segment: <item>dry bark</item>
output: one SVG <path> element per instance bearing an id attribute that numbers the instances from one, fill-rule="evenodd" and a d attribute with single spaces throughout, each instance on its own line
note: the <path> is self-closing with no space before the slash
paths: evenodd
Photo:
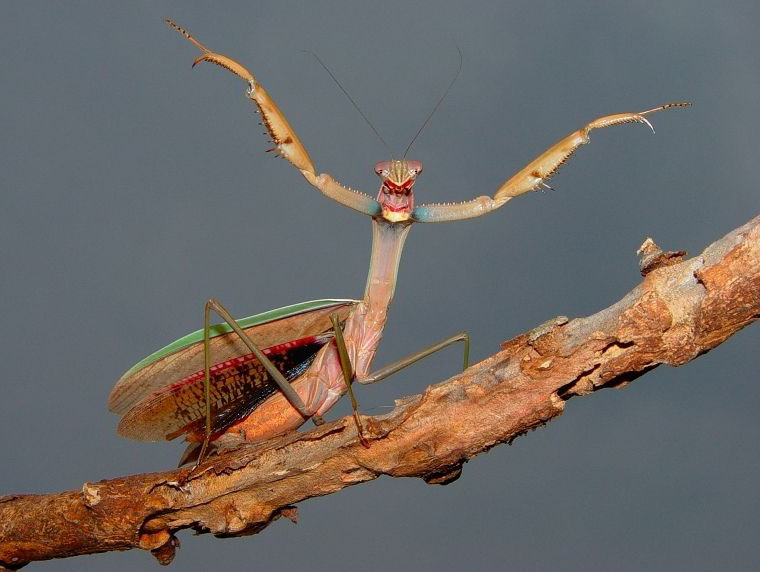
<path id="1" fill-rule="evenodd" d="M 459 476 L 463 462 L 495 445 L 507 442 L 561 414 L 568 399 L 607 387 L 620 387 L 662 363 L 678 366 L 706 352 L 760 316 L 760 216 L 709 246 L 701 255 L 684 261 L 682 253 L 664 253 L 649 241 L 641 247 L 643 281 L 617 303 L 589 317 L 573 319 L 559 317 L 502 344 L 501 351 L 456 376 L 417 395 L 399 400 L 391 414 L 363 418 L 370 448 L 360 445 L 352 419 L 340 419 L 305 433 L 288 435 L 238 449 L 210 460 L 188 478 L 188 468 L 83 484 L 81 490 L 45 495 L 15 495 L 0 497 L 0 568 L 15 569 L 31 561 L 138 547 L 152 551 L 161 563 L 169 564 L 177 546 L 175 532 L 186 527 L 224 537 L 257 533 L 280 516 L 296 519 L 295 503 L 385 475 L 422 477 L 431 484 L 447 484 Z"/>

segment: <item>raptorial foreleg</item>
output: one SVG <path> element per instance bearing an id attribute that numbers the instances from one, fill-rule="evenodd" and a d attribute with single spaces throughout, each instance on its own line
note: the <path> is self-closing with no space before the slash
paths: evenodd
<path id="1" fill-rule="evenodd" d="M 627 123 L 641 123 L 654 130 L 646 115 L 672 108 L 690 106 L 689 102 L 674 102 L 641 112 L 613 114 L 597 118 L 554 144 L 501 185 L 493 197 L 484 196 L 465 202 L 445 205 L 441 204 L 421 205 L 415 208 L 412 214 L 413 219 L 420 222 L 439 222 L 477 217 L 497 209 L 516 196 L 543 188 L 550 188 L 546 182 L 559 168 L 580 146 L 589 142 L 589 134 L 592 130 Z"/>
<path id="2" fill-rule="evenodd" d="M 193 62 L 193 66 L 201 62 L 209 62 L 223 67 L 246 81 L 248 85 L 247 96 L 255 105 L 269 134 L 274 145 L 269 151 L 273 151 L 286 159 L 300 171 L 307 181 L 326 196 L 348 207 L 373 217 L 381 211 L 379 204 L 372 197 L 339 184 L 328 174 L 318 174 L 308 152 L 280 109 L 265 89 L 251 72 L 244 66 L 226 55 L 211 51 L 181 27 L 167 19 L 169 26 L 178 31 L 202 52 Z"/>

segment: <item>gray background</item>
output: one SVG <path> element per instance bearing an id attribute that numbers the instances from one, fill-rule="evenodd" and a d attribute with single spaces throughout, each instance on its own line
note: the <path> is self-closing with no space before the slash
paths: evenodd
<path id="1" fill-rule="evenodd" d="M 634 252 L 648 234 L 664 248 L 698 251 L 757 213 L 759 11 L 754 3 L 650 2 L 388 2 L 235 3 L 216 8 L 194 2 L 4 3 L 0 23 L 0 301 L 2 378 L 0 400 L 0 494 L 78 489 L 84 481 L 173 467 L 182 445 L 131 443 L 115 435 L 116 417 L 105 411 L 106 396 L 120 374 L 150 351 L 201 325 L 202 303 L 213 294 L 240 316 L 319 296 L 356 297 L 363 292 L 370 238 L 369 221 L 322 198 L 284 161 L 270 159 L 240 81 L 214 66 L 189 67 L 197 51 L 161 21 L 171 16 L 212 48 L 238 59 L 253 70 L 284 110 L 320 168 L 372 194 L 378 186 L 371 167 L 388 154 L 321 68 L 301 49 L 314 49 L 326 60 L 398 153 L 403 149 L 454 73 L 459 45 L 465 55 L 462 77 L 410 154 L 426 164 L 416 189 L 419 202 L 460 200 L 487 193 L 555 140 L 600 114 L 638 110 L 677 99 L 692 99 L 694 108 L 653 116 L 657 136 L 640 126 L 600 131 L 552 181 L 557 193 L 532 194 L 481 220 L 415 227 L 410 234 L 378 366 L 462 328 L 472 333 L 475 360 L 487 356 L 503 341 L 557 314 L 587 315 L 618 299 L 639 281 Z M 300 524 L 279 521 L 257 537 L 221 541 L 184 533 L 174 569 L 438 570 L 482 569 L 543 570 L 676 570 L 749 569 L 756 561 L 758 513 L 757 328 L 753 326 L 698 361 L 677 369 L 659 368 L 626 389 L 570 401 L 562 419 L 468 463 L 460 480 L 445 488 L 388 478 L 300 504 Z M 461 357 L 453 350 L 373 388 L 360 388 L 360 403 L 367 413 L 384 413 L 395 397 L 417 392 L 455 372 Z M 133 551 L 41 564 L 39 570 L 146 570 L 155 566 L 149 554 Z"/>

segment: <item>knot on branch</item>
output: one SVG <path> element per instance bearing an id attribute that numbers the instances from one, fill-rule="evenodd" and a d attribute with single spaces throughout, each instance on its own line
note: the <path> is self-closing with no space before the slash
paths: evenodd
<path id="1" fill-rule="evenodd" d="M 686 250 L 674 251 L 664 251 L 655 243 L 651 237 L 647 237 L 637 251 L 636 255 L 640 256 L 639 263 L 639 269 L 642 276 L 645 276 L 655 269 L 673 265 L 682 261 L 686 254 Z"/>

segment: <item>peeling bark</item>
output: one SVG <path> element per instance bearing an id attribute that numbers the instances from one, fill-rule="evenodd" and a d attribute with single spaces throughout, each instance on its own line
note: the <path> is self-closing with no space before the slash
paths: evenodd
<path id="1" fill-rule="evenodd" d="M 665 253 L 648 241 L 641 249 L 643 281 L 617 303 L 591 316 L 570 320 L 561 316 L 502 344 L 501 351 L 464 372 L 417 395 L 398 400 L 395 409 L 387 415 L 362 418 L 371 447 L 360 445 L 352 418 L 340 419 L 305 433 L 291 434 L 237 449 L 213 458 L 192 474 L 186 469 L 132 476 L 84 484 L 80 490 L 46 495 L 15 495 L 0 497 L 0 569 L 16 569 L 31 561 L 138 547 L 152 552 L 161 564 L 170 563 L 179 544 L 174 534 L 185 527 L 223 537 L 255 534 L 279 517 L 298 518 L 294 503 L 386 475 L 424 478 L 430 484 L 446 484 L 460 477 L 463 462 L 498 444 L 508 442 L 561 414 L 568 399 L 604 388 L 622 386 L 661 364 L 679 366 L 706 352 L 760 316 L 760 216 L 709 246 L 701 255 L 683 261 L 683 252 Z"/>

